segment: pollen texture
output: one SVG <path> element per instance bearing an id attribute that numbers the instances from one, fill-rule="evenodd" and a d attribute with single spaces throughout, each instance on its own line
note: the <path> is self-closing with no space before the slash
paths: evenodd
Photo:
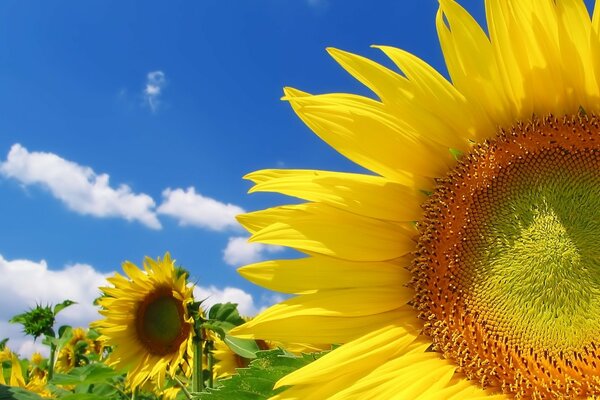
<path id="1" fill-rule="evenodd" d="M 479 381 L 484 386 L 500 387 L 518 398 L 572 398 L 600 394 L 600 241 L 600 124 L 595 116 L 578 115 L 560 118 L 549 116 L 518 125 L 479 145 L 463 156 L 448 176 L 438 181 L 434 192 L 426 203 L 424 220 L 419 224 L 420 236 L 417 254 L 412 269 L 417 294 L 414 303 L 426 321 L 426 333 L 432 338 L 435 349 L 456 362 L 468 378 Z"/>

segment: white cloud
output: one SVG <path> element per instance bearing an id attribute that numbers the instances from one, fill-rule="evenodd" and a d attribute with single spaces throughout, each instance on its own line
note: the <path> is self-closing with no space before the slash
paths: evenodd
<path id="1" fill-rule="evenodd" d="M 194 187 L 190 187 L 186 190 L 180 189 L 181 188 L 173 189 L 168 188 L 162 192 L 163 201 L 157 210 L 158 213 L 170 216 L 178 220 L 179 224 L 183 226 L 189 225 L 216 231 L 222 231 L 228 228 L 234 228 L 238 226 L 235 216 L 245 212 L 241 207 L 229 203 L 225 204 L 196 192 Z"/>
<path id="2" fill-rule="evenodd" d="M 134 194 L 128 185 L 124 185 L 114 188 L 110 187 L 108 174 L 97 174 L 90 168 L 64 159 L 53 153 L 41 152 L 30 152 L 19 144 L 14 144 L 11 148 L 5 162 L 0 163 L 0 172 L 3 176 L 16 179 L 25 185 L 39 184 L 49 189 L 53 196 L 65 203 L 68 208 L 81 214 L 99 217 L 120 217 L 129 221 L 136 220 L 153 229 L 160 229 L 161 225 L 154 211 L 155 202 L 151 197 L 145 194 Z"/>
<path id="3" fill-rule="evenodd" d="M 243 316 L 253 316 L 260 311 L 254 300 L 252 295 L 238 288 L 232 287 L 227 287 L 220 289 L 212 285 L 207 287 L 197 286 L 194 289 L 194 295 L 195 299 L 200 300 L 206 299 L 203 304 L 205 309 L 208 310 L 213 305 L 217 303 L 225 303 L 229 302 L 238 304 L 238 311 Z"/>
<path id="4" fill-rule="evenodd" d="M 153 112 L 156 111 L 159 106 L 160 102 L 160 96 L 162 91 L 166 84 L 166 79 L 165 75 L 163 71 L 157 70 L 148 73 L 146 82 L 143 94 L 145 100 Z"/>
<path id="5" fill-rule="evenodd" d="M 248 242 L 248 237 L 230 237 L 227 245 L 223 252 L 223 259 L 226 264 L 236 267 L 260 261 L 265 258 L 267 254 L 271 254 L 283 251 L 283 247 Z"/>
<path id="6" fill-rule="evenodd" d="M 53 305 L 68 299 L 78 302 L 59 313 L 55 327 L 65 324 L 76 326 L 88 326 L 90 322 L 100 317 L 92 301 L 100 295 L 98 287 L 107 285 L 106 278 L 110 275 L 98 272 L 92 266 L 85 264 L 76 264 L 68 265 L 58 270 L 49 269 L 47 263 L 43 260 L 38 262 L 21 259 L 8 261 L 0 255 L 0 305 L 0 339 L 7 336 L 9 340 L 8 344 L 11 349 L 25 356 L 39 350 L 48 351 L 41 345 L 39 340 L 34 343 L 32 338 L 26 337 L 21 333 L 21 326 L 17 324 L 10 324 L 6 322 L 13 316 L 24 312 L 38 304 L 44 305 L 49 304 Z"/>

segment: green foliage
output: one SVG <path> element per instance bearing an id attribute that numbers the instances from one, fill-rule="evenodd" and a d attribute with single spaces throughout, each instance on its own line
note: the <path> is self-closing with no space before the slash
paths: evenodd
<path id="1" fill-rule="evenodd" d="M 242 357 L 252 359 L 256 357 L 256 354 L 260 349 L 256 341 L 247 339 L 240 339 L 227 334 L 231 329 L 244 323 L 244 319 L 240 316 L 235 303 L 225 303 L 213 305 L 209 311 L 209 321 L 206 326 L 217 333 L 224 332 L 218 335 L 229 347 L 233 351 Z"/>
<path id="2" fill-rule="evenodd" d="M 122 375 L 111 368 L 101 363 L 94 363 L 87 365 L 74 368 L 67 373 L 63 374 L 56 373 L 49 383 L 52 388 L 54 393 L 59 395 L 59 399 L 79 400 L 114 399 L 120 398 L 121 391 L 117 388 L 123 379 Z M 59 386 L 76 386 L 73 390 L 66 391 Z"/>
<path id="3" fill-rule="evenodd" d="M 121 375 L 113 369 L 101 363 L 95 363 L 84 366 L 73 368 L 72 370 L 65 374 L 56 373 L 50 383 L 57 385 L 67 385 L 90 384 L 96 384 L 105 382 L 110 379 Z"/>
<path id="4" fill-rule="evenodd" d="M 5 346 L 9 339 L 7 338 L 0 340 L 0 351 L 4 350 Z"/>
<path id="5" fill-rule="evenodd" d="M 68 307 L 74 304 L 76 304 L 76 302 L 66 299 L 68 300 L 65 300 L 61 303 L 55 305 L 53 311 L 55 317 L 59 312 Z"/>
<path id="6" fill-rule="evenodd" d="M 229 303 L 217 304 L 213 305 L 209 311 L 209 319 L 222 322 L 231 324 L 233 326 L 237 326 L 242 324 L 245 322 L 239 314 L 236 303 Z"/>
<path id="7" fill-rule="evenodd" d="M 261 350 L 255 340 L 248 339 L 242 339 L 228 335 L 226 335 L 224 341 L 232 351 L 241 356 L 245 358 L 252 359 L 256 358 L 257 352 Z"/>
<path id="8" fill-rule="evenodd" d="M 301 356 L 296 356 L 281 349 L 261 351 L 256 353 L 256 358 L 250 363 L 248 368 L 238 369 L 238 373 L 230 378 L 219 381 L 220 387 L 200 394 L 200 399 L 205 400 L 248 400 L 267 399 L 286 389 L 284 388 L 273 390 L 274 384 L 280 379 L 286 375 L 308 364 L 326 354 L 326 352 L 309 354 L 304 354 Z"/>
<path id="9" fill-rule="evenodd" d="M 2 385 L 0 385 L 0 400 L 43 400 L 43 398 L 35 393 L 28 391 L 24 389 Z"/>

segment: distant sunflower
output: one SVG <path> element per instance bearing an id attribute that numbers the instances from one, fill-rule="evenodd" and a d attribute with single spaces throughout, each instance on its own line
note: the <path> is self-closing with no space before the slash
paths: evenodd
<path id="1" fill-rule="evenodd" d="M 77 359 L 74 348 L 71 344 L 67 344 L 61 348 L 58 354 L 56 361 L 56 371 L 61 372 L 68 372 L 76 366 Z"/>
<path id="2" fill-rule="evenodd" d="M 232 375 L 236 373 L 236 369 L 249 367 L 248 366 L 251 360 L 241 356 L 232 351 L 226 343 L 219 339 L 214 340 L 214 349 L 213 354 L 215 359 L 214 370 L 214 378 L 219 379 L 224 378 Z"/>
<path id="3" fill-rule="evenodd" d="M 21 362 L 15 353 L 12 353 L 7 347 L 2 351 L 0 351 L 0 384 L 27 389 L 27 390 L 35 393 L 45 398 L 52 398 L 53 396 L 47 387 L 47 378 L 45 374 L 41 374 L 35 373 L 28 376 L 28 374 L 24 374 L 21 366 Z M 3 373 L 2 362 L 5 362 L 10 360 L 10 377 L 7 383 Z"/>
<path id="4" fill-rule="evenodd" d="M 340 93 L 313 95 L 287 87 L 284 98 L 315 133 L 345 156 L 374 174 L 302 170 L 262 170 L 246 176 L 257 185 L 250 191 L 269 191 L 302 198 L 306 203 L 277 207 L 240 216 L 239 220 L 252 234 L 251 241 L 292 247 L 308 255 L 303 259 L 267 261 L 241 268 L 240 273 L 258 285 L 297 296 L 277 304 L 232 332 L 242 337 L 295 342 L 343 344 L 329 354 L 278 381 L 277 387 L 292 385 L 275 399 L 374 399 L 577 398 L 600 396 L 600 119 L 600 7 L 597 2 L 592 19 L 582 0 L 485 0 L 489 36 L 467 12 L 453 0 L 441 0 L 436 25 L 452 84 L 416 56 L 392 47 L 378 46 L 400 70 L 401 74 L 362 57 L 330 48 L 333 58 L 377 95 L 378 99 Z"/>
<path id="5" fill-rule="evenodd" d="M 105 295 L 98 301 L 105 319 L 95 322 L 94 326 L 102 335 L 103 344 L 113 346 L 113 350 L 108 359 L 110 365 L 128 370 L 128 380 L 132 388 L 138 387 L 149 379 L 155 379 L 161 388 L 166 373 L 173 375 L 191 348 L 192 322 L 187 310 L 187 305 L 193 301 L 192 293 L 193 288 L 186 285 L 185 275 L 177 276 L 170 254 L 166 253 L 163 259 L 153 260 L 147 257 L 144 261 L 144 272 L 128 261 L 123 264 L 123 269 L 129 278 L 117 274 L 107 280 L 114 286 L 100 288 Z"/>

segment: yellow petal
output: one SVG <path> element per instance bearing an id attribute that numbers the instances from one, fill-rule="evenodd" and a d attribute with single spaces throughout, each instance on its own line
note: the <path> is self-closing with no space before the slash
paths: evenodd
<path id="1" fill-rule="evenodd" d="M 429 118 L 423 118 L 423 122 L 428 120 L 433 122 L 437 118 L 444 122 L 444 126 L 426 125 L 414 125 L 424 134 L 437 142 L 449 147 L 465 151 L 469 151 L 468 139 L 473 139 L 477 128 L 482 125 L 482 115 L 476 108 L 472 107 L 461 93 L 449 82 L 433 68 L 422 60 L 409 52 L 397 48 L 386 46 L 375 46 L 383 51 L 400 69 L 413 84 L 415 97 L 403 117 L 408 119 L 409 123 L 413 122 L 413 118 L 422 110 L 426 110 L 430 112 Z"/>
<path id="2" fill-rule="evenodd" d="M 411 274 L 404 268 L 408 262 L 365 262 L 361 263 L 320 256 L 288 260 L 272 260 L 245 266 L 237 270 L 241 275 L 252 282 L 268 289 L 286 293 L 298 293 L 309 290 L 314 290 L 385 286 L 398 288 L 403 286 L 410 280 Z"/>
<path id="3" fill-rule="evenodd" d="M 396 221 L 415 221 L 421 219 L 422 213 L 421 204 L 426 200 L 426 196 L 418 190 L 394 182 L 382 177 L 361 174 L 345 173 L 311 170 L 261 170 L 246 175 L 245 178 L 257 183 L 249 192 L 276 192 L 301 198 L 310 201 L 325 203 L 354 213 L 373 218 Z"/>
<path id="4" fill-rule="evenodd" d="M 453 0 L 440 0 L 440 7 L 436 20 L 437 31 L 448 69 L 454 85 L 464 95 L 469 99 L 472 107 L 481 107 L 488 116 L 490 122 L 479 127 L 475 134 L 478 141 L 487 138 L 495 134 L 497 125 L 507 125 L 513 123 L 512 116 L 508 114 L 508 110 L 513 111 L 509 105 L 500 80 L 500 75 L 492 46 L 487 36 L 472 16 L 457 3 Z"/>
<path id="5" fill-rule="evenodd" d="M 313 252 L 348 260 L 365 261 L 383 261 L 395 259 L 414 250 L 414 243 L 409 237 L 416 232 L 408 225 L 404 226 L 361 216 L 316 203 L 307 203 L 299 205 L 277 207 L 238 216 L 238 221 L 253 234 L 250 241 L 291 247 L 303 251 Z"/>
<path id="6" fill-rule="evenodd" d="M 140 270 L 136 265 L 128 261 L 127 261 L 122 264 L 122 267 L 124 271 L 132 281 L 146 281 L 147 279 L 147 275 Z"/>
<path id="7" fill-rule="evenodd" d="M 330 400 L 351 399 L 413 399 L 433 385 L 439 385 L 449 382 L 457 366 L 445 360 L 437 353 L 425 351 L 429 344 L 428 338 L 420 338 L 421 346 L 416 341 L 414 346 L 409 347 L 394 358 L 386 361 L 353 384 L 352 386 L 343 390 L 332 396 Z"/>
<path id="8" fill-rule="evenodd" d="M 413 63 L 409 61 L 405 66 L 406 70 L 399 65 L 406 78 L 366 58 L 329 47 L 329 52 L 340 65 L 357 79 L 376 93 L 387 107 L 390 114 L 402 115 L 403 121 L 417 132 L 423 133 L 423 140 L 433 141 L 447 148 L 457 148 L 465 151 L 467 147 L 467 134 L 468 128 L 465 124 L 465 114 L 470 112 L 464 108 L 464 98 L 447 81 L 431 68 L 412 68 Z M 445 115 L 456 108 L 460 109 L 459 113 L 462 117 L 462 123 L 454 127 L 447 122 L 455 122 L 457 117 L 452 115 L 452 121 Z M 399 49 L 375 46 L 392 55 Z M 441 88 L 443 92 L 436 90 Z"/>
<path id="9" fill-rule="evenodd" d="M 285 342 L 316 343 L 345 343 L 382 327 L 390 325 L 390 321 L 404 321 L 414 317 L 414 310 L 403 308 L 396 310 L 358 317 L 323 316 L 317 309 L 314 315 L 301 315 L 278 319 L 269 319 L 261 318 L 261 314 L 251 321 L 230 331 L 230 335 L 252 339 L 264 339 Z"/>
<path id="10" fill-rule="evenodd" d="M 11 358 L 11 367 L 10 386 L 23 388 L 26 386 L 22 371 L 21 365 L 19 360 L 16 354 L 12 353 Z"/>
<path id="11" fill-rule="evenodd" d="M 553 0 L 534 0 L 506 1 L 486 0 L 487 19 L 492 43 L 496 53 L 504 86 L 516 106 L 516 117 L 520 119 L 528 118 L 533 114 L 543 115 L 550 112 L 559 115 L 576 112 L 579 106 L 566 92 L 562 70 L 561 53 L 557 15 Z"/>
<path id="12" fill-rule="evenodd" d="M 383 327 L 344 345 L 306 366 L 289 374 L 277 382 L 275 388 L 287 385 L 309 384 L 316 382 L 324 382 L 355 371 L 365 373 L 377 367 L 405 349 L 420 334 L 421 325 L 416 321 L 416 312 L 413 321 L 401 321 L 407 325 L 396 326 L 392 325 Z"/>
<path id="13" fill-rule="evenodd" d="M 476 381 L 468 380 L 461 374 L 455 373 L 451 380 L 441 387 L 438 385 L 434 385 L 430 388 L 418 396 L 415 400 L 437 400 L 441 399 L 450 400 L 473 400 L 477 399 L 484 400 L 507 400 L 513 397 L 502 394 L 500 394 L 489 389 L 483 390 Z"/>
<path id="14" fill-rule="evenodd" d="M 391 287 L 374 287 L 370 288 L 356 288 L 318 291 L 314 293 L 300 295 L 271 306 L 249 322 L 249 325 L 256 324 L 272 319 L 283 319 L 300 316 L 315 315 L 339 317 L 361 317 L 393 310 L 412 299 L 414 293 L 412 289 Z"/>
<path id="15" fill-rule="evenodd" d="M 286 87 L 284 99 L 288 100 L 299 117 L 322 139 L 352 161 L 378 174 L 403 183 L 407 176 L 424 177 L 435 177 L 443 175 L 447 170 L 448 165 L 455 164 L 449 152 L 440 146 L 436 147 L 427 143 L 427 132 L 417 132 L 403 120 L 387 112 L 381 103 L 361 96 L 345 94 L 329 94 L 312 96 Z"/>
<path id="16" fill-rule="evenodd" d="M 559 64 L 564 68 L 563 73 L 567 87 L 567 94 L 573 97 L 572 102 L 578 105 L 586 104 L 586 109 L 597 110 L 599 105 L 600 90 L 598 84 L 598 78 L 593 65 L 594 54 L 597 55 L 600 50 L 600 45 L 597 40 L 592 40 L 592 26 L 589 14 L 583 0 L 563 0 L 555 3 L 559 22 L 560 45 L 562 60 Z"/>

